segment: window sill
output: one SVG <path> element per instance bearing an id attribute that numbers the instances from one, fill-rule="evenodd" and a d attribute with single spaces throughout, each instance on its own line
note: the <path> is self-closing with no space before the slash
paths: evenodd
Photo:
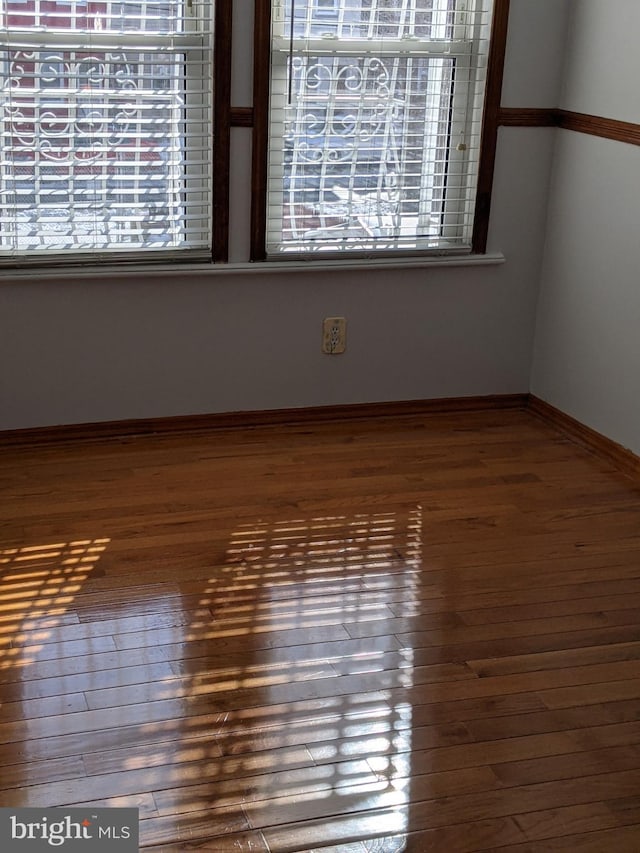
<path id="1" fill-rule="evenodd" d="M 132 277 L 139 279 L 155 278 L 186 274 L 190 279 L 220 276 L 266 274 L 341 272 L 383 270 L 391 270 L 502 265 L 506 259 L 501 252 L 478 255 L 434 256 L 419 258 L 415 257 L 341 260 L 318 260 L 215 264 L 209 263 L 179 264 L 105 264 L 47 268 L 6 268 L 0 272 L 0 283 L 15 281 L 65 280 L 128 279 Z"/>

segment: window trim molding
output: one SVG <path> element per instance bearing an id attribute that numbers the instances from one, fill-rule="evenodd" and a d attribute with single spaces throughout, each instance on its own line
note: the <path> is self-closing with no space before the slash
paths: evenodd
<path id="1" fill-rule="evenodd" d="M 498 122 L 501 127 L 557 127 L 556 110 L 552 108 L 548 109 L 542 108 L 524 108 L 500 107 L 498 115 Z"/>
<path id="2" fill-rule="evenodd" d="M 546 127 L 567 130 L 633 145 L 640 145 L 640 123 L 626 121 L 561 109 L 500 107 L 498 118 L 498 122 L 501 127 Z"/>
<path id="3" fill-rule="evenodd" d="M 481 254 L 486 253 L 488 234 L 492 191 L 496 156 L 500 109 L 503 81 L 510 6 L 510 0 L 494 0 L 494 6 L 490 40 L 485 96 L 477 190 L 472 241 L 472 253 Z"/>
<path id="4" fill-rule="evenodd" d="M 266 260 L 267 187 L 268 138 L 270 71 L 271 0 L 255 0 L 254 39 L 253 114 L 252 165 L 251 188 L 250 257 L 251 262 Z"/>
<path id="5" fill-rule="evenodd" d="M 233 5 L 232 0 L 217 0 L 214 4 L 214 61 L 213 65 L 214 81 L 213 125 L 212 156 L 213 160 L 212 237 L 212 260 L 219 262 L 228 261 L 229 233 L 231 139 L 232 112 L 231 107 L 231 75 L 232 63 L 231 50 Z"/>
<path id="6" fill-rule="evenodd" d="M 267 263 L 237 262 L 230 263 L 192 262 L 171 265 L 166 263 L 139 263 L 62 266 L 45 269 L 41 267 L 13 267 L 0 270 L 0 287 L 17 283 L 35 283 L 57 281 L 69 282 L 73 280 L 105 280 L 132 283 L 132 277 L 137 281 L 151 278 L 156 281 L 163 279 L 182 278 L 186 269 L 190 281 L 230 275 L 252 276 L 256 274 L 279 275 L 284 273 L 349 272 L 381 270 L 424 269 L 490 266 L 498 266 L 507 262 L 502 252 L 492 252 L 479 255 L 469 254 L 445 254 L 399 255 L 392 257 L 290 260 L 278 260 Z"/>
<path id="7" fill-rule="evenodd" d="M 636 123 L 560 109 L 554 111 L 555 119 L 554 125 L 562 129 L 633 145 L 640 145 L 640 124 Z"/>

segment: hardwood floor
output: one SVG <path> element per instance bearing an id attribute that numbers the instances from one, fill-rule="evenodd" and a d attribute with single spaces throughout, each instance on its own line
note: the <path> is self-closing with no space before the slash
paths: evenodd
<path id="1" fill-rule="evenodd" d="M 140 811 L 140 847 L 157 851 L 380 853 L 574 851 L 640 851 L 640 486 L 524 411 L 508 410 L 164 436 L 3 449 L 0 453 L 0 806 L 134 805 Z"/>

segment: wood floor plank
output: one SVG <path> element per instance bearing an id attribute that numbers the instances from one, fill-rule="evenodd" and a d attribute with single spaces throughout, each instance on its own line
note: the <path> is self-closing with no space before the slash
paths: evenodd
<path id="1" fill-rule="evenodd" d="M 212 774 L 209 782 L 182 786 L 178 789 L 167 789 L 155 792 L 154 797 L 160 814 L 172 814 L 203 810 L 214 805 L 246 804 L 265 799 L 277 798 L 287 802 L 323 800 L 341 794 L 342 790 L 358 789 L 366 793 L 380 786 L 377 775 L 364 758 L 340 761 L 331 766 L 319 766 L 308 760 L 305 766 L 282 769 L 273 768 L 265 774 L 249 775 L 243 757 L 230 759 L 226 757 L 220 760 L 222 771 L 219 776 Z M 451 777 L 434 780 L 444 790 L 460 781 Z M 477 775 L 483 782 L 491 776 L 484 769 Z M 467 776 L 467 784 L 471 786 L 477 781 Z"/>
<path id="2" fill-rule="evenodd" d="M 548 853 L 574 853 L 578 851 L 582 853 L 604 853 L 604 851 L 616 851 L 616 853 L 636 853 L 640 836 L 640 824 L 632 826 L 578 834 L 522 844 L 508 845 L 501 848 L 502 853 Z"/>
<path id="3" fill-rule="evenodd" d="M 250 755 L 264 751 L 273 751 L 292 744 L 304 744 L 305 748 L 310 744 L 335 739 L 337 731 L 344 737 L 366 737 L 402 731 L 411 726 L 411 721 L 396 712 L 384 701 L 376 701 L 355 709 L 345 708 L 343 702 L 329 709 L 322 715 L 306 715 L 297 711 L 281 719 L 263 720 L 248 727 L 241 719 L 236 722 L 231 715 L 223 721 L 216 739 L 224 755 Z M 461 727 L 457 726 L 441 726 L 440 737 L 448 742 L 449 732 L 453 738 Z"/>
<path id="4" fill-rule="evenodd" d="M 303 824 L 294 823 L 264 830 L 264 834 L 271 850 L 280 853 L 298 853 L 302 850 L 309 851 L 322 850 L 321 844 L 335 842 L 334 849 L 347 851 L 354 839 L 366 839 L 361 842 L 363 853 L 397 853 L 406 849 L 407 853 L 422 853 L 426 850 L 460 850 L 460 853 L 480 849 L 477 845 L 483 838 L 510 843 L 521 840 L 523 835 L 514 822 L 508 819 L 467 824 L 461 824 L 459 828 L 449 827 L 441 832 L 437 830 L 407 834 L 407 816 L 402 809 L 375 809 L 359 816 L 331 816 L 324 820 L 307 821 Z M 466 847 L 448 846 L 466 838 L 471 840 Z"/>
<path id="5" fill-rule="evenodd" d="M 521 829 L 528 841 L 540 841 L 565 836 L 571 836 L 613 828 L 619 827 L 637 822 L 637 815 L 633 818 L 629 817 L 627 821 L 615 812 L 611 802 L 607 802 L 555 808 L 513 816 L 514 820 Z"/>
<path id="6" fill-rule="evenodd" d="M 152 795 L 157 808 L 159 798 L 163 803 L 167 797 L 174 798 L 174 790 L 187 793 L 202 778 L 210 775 L 215 780 L 217 768 L 228 759 L 215 756 L 198 761 L 147 767 L 129 768 L 125 766 L 115 772 L 80 777 L 41 784 L 26 785 L 21 788 L 0 789 L 0 798 L 8 807 L 52 807 L 105 799 L 121 798 L 142 793 Z M 264 780 L 266 787 L 271 774 L 262 777 L 234 778 L 219 780 L 220 796 L 216 796 L 216 804 L 239 805 L 245 801 L 254 779 Z M 369 776 L 373 775 L 365 762 L 361 762 Z M 290 775 L 298 772 L 294 770 L 278 771 Z M 311 768 L 304 768 L 301 772 L 306 777 Z"/>
<path id="7" fill-rule="evenodd" d="M 407 686 L 407 693 L 416 704 L 449 702 L 486 697 L 501 697 L 513 693 L 529 693 L 543 690 L 545 696 L 563 695 L 556 692 L 570 685 L 597 685 L 602 692 L 609 682 L 618 684 L 623 676 L 631 684 L 640 685 L 640 661 L 622 661 L 609 664 L 575 667 L 555 670 L 481 678 L 469 678 L 465 672 L 454 665 L 448 667 L 425 667 L 413 672 L 415 679 L 401 670 L 359 674 L 355 676 L 340 676 L 336 679 L 319 679 L 317 684 L 310 683 L 307 690 L 297 691 L 297 685 L 277 686 L 273 688 L 274 701 L 293 701 L 326 695 L 331 690 L 337 696 L 355 692 L 363 694 L 374 690 Z M 253 701 L 250 694 L 243 695 L 241 702 L 236 692 L 236 698 L 220 696 L 220 702 L 232 702 L 231 708 Z M 110 702 L 114 700 L 109 690 L 106 696 L 88 696 L 88 702 Z"/>
<path id="8" fill-rule="evenodd" d="M 581 705 L 598 704 L 607 701 L 616 701 L 640 698 L 640 684 L 637 679 L 626 679 L 602 684 L 594 683 L 585 686 L 581 685 L 564 687 L 557 687 L 556 689 L 541 691 L 540 696 L 547 708 L 554 709 L 572 707 Z"/>
<path id="9" fill-rule="evenodd" d="M 338 755 L 355 757 L 366 756 L 374 769 L 383 768 L 391 759 L 396 766 L 405 766 L 407 775 L 411 773 L 412 766 L 437 772 L 480 766 L 490 766 L 503 783 L 512 784 L 513 777 L 523 784 L 540 776 L 540 781 L 596 773 L 607 767 L 611 769 L 632 769 L 639 766 L 640 727 L 636 722 L 629 724 L 534 734 L 475 742 L 466 726 L 408 728 L 398 731 L 365 732 L 359 736 L 352 735 L 339 740 L 307 742 L 307 748 L 316 763 L 332 763 Z M 574 773 L 571 768 L 581 769 Z"/>
<path id="10" fill-rule="evenodd" d="M 6 665 L 17 666 L 24 666 L 37 661 L 56 660 L 117 650 L 113 637 L 109 636 L 91 637 L 85 639 L 46 643 L 40 643 L 36 637 L 34 642 L 8 649 L 3 655 L 3 659 Z"/>
<path id="11" fill-rule="evenodd" d="M 123 707 L 92 710 L 79 713 L 37 717 L 25 720 L 20 713 L 15 721 L 0 723 L 0 744 L 13 743 L 27 738 L 35 741 L 45 738 L 56 738 L 71 734 L 75 735 L 113 728 L 125 727 L 138 723 L 146 725 L 155 725 L 174 718 L 183 719 L 189 716 L 190 708 L 189 703 L 183 700 L 144 703 Z M 224 713 L 212 711 L 209 707 L 210 712 L 215 714 L 220 721 L 224 718 Z"/>
<path id="12" fill-rule="evenodd" d="M 144 845 L 140 848 L 155 853 L 178 853 L 185 850 L 211 851 L 211 853 L 270 853 L 262 833 L 257 831 L 241 832 L 232 832 L 221 835 L 193 839 L 188 833 L 184 833 L 187 837 L 179 843 Z M 180 834 L 180 830 L 176 833 L 175 824 L 165 824 L 161 830 L 157 825 L 154 832 L 159 833 L 163 831 L 169 837 L 175 837 Z M 145 838 L 150 837 L 153 830 L 150 823 L 150 829 L 145 831 Z"/>
<path id="13" fill-rule="evenodd" d="M 593 612 L 595 603 L 593 599 L 574 598 L 570 600 L 563 600 L 559 602 L 546 602 L 535 605 L 515 605 L 505 608 L 491 608 L 465 611 L 461 616 L 463 623 L 470 625 L 479 625 L 498 622 L 508 622 L 524 620 Z M 598 611 L 618 611 L 638 607 L 640 603 L 640 594 L 633 594 L 628 591 L 619 595 L 605 596 L 597 598 L 597 605 Z"/>
<path id="14" fill-rule="evenodd" d="M 25 629 L 21 624 L 11 638 L 13 648 L 18 648 L 24 645 L 32 644 L 35 638 L 44 647 L 53 644 L 57 646 L 73 641 L 85 641 L 104 636 L 108 637 L 134 631 L 160 631 L 167 628 L 177 628 L 197 624 L 201 619 L 205 623 L 212 620 L 212 615 L 208 607 L 197 610 L 154 614 L 139 614 L 111 619 L 103 619 L 90 622 L 83 622 L 46 629 Z"/>
<path id="15" fill-rule="evenodd" d="M 615 770 L 634 770 L 640 766 L 640 750 L 637 745 L 626 744 L 623 746 L 580 751 L 522 760 L 491 765 L 498 778 L 504 783 L 510 785 L 527 784 L 608 772 Z"/>
<path id="16" fill-rule="evenodd" d="M 330 798 L 330 802 L 315 798 L 290 802 L 284 797 L 247 804 L 245 809 L 252 826 L 267 827 L 297 821 L 317 820 L 324 815 L 365 813 L 368 809 L 387 808 L 411 810 L 413 830 L 428 829 L 457 824 L 462 813 L 467 821 L 484 820 L 548 808 L 597 802 L 613 798 L 610 792 L 619 792 L 621 796 L 637 790 L 640 770 L 622 772 L 508 788 L 490 785 L 488 777 L 478 778 L 476 784 L 486 790 L 467 792 L 463 791 L 453 796 L 438 796 L 432 787 L 429 776 L 412 777 L 410 806 L 404 791 L 391 789 L 378 794 L 359 791 L 357 787 L 347 788 Z M 420 782 L 418 789 L 414 791 L 416 780 Z"/>
<path id="17" fill-rule="evenodd" d="M 481 677 L 519 673 L 601 663 L 612 661 L 632 660 L 640 658 L 640 642 L 626 643 L 594 646 L 575 649 L 565 649 L 526 655 L 516 655 L 499 659 L 491 659 L 468 661 L 468 666 Z"/>
<path id="18" fill-rule="evenodd" d="M 47 784 L 63 780 L 70 780 L 84 777 L 86 770 L 81 756 L 75 755 L 65 756 L 58 758 L 53 758 L 49 756 L 40 760 L 33 760 L 26 764 L 3 762 L 1 779 L 0 784 L 3 790 L 31 785 Z"/>
<path id="19" fill-rule="evenodd" d="M 455 597 L 455 609 L 460 615 L 483 608 L 504 610 L 508 613 L 510 608 L 522 605 L 538 605 L 570 599 L 588 600 L 593 598 L 600 599 L 612 596 L 640 593 L 640 581 L 633 578 L 626 578 L 610 580 L 600 580 L 556 586 L 552 585 L 537 586 L 531 578 L 525 585 L 523 577 L 521 586 L 508 589 L 491 589 L 487 577 L 483 578 L 484 583 L 480 584 L 476 576 L 474 584 L 478 590 L 473 594 L 465 593 L 467 584 L 472 585 L 472 579 L 457 584 L 459 591 Z M 421 615 L 451 607 L 443 582 L 420 583 L 418 589 L 407 583 L 403 574 L 382 579 L 369 580 L 369 584 L 376 589 L 384 589 L 388 597 L 388 606 L 395 616 L 402 616 L 410 601 L 416 614 Z M 513 586 L 513 576 L 506 581 L 507 586 Z M 584 558 L 573 558 L 584 567 Z"/>
<path id="20" fill-rule="evenodd" d="M 246 625 L 212 627 L 204 630 L 196 628 L 192 631 L 184 631 L 180 629 L 168 629 L 134 632 L 116 636 L 115 641 L 119 650 L 138 649 L 150 646 L 208 640 L 220 644 L 230 645 L 233 638 L 232 647 L 237 650 L 244 648 L 251 650 L 271 648 L 320 642 L 324 640 L 353 639 L 338 620 L 339 616 L 331 617 L 323 624 L 318 624 L 308 627 L 284 627 L 280 628 L 264 626 L 262 630 L 255 631 Z"/>
<path id="21" fill-rule="evenodd" d="M 89 800 L 84 794 L 78 801 L 58 801 L 46 794 L 46 787 L 34 786 L 34 788 L 12 789 L 2 793 L 2 800 L 7 807 L 16 808 L 24 807 L 43 808 L 52 807 L 89 809 L 90 808 L 137 808 L 140 818 L 155 816 L 157 812 L 152 793 L 141 792 L 117 794 L 113 796 L 101 796 Z M 54 783 L 58 786 L 53 790 L 58 793 L 63 792 L 75 793 L 79 789 L 69 783 L 66 788 L 59 783 Z"/>
<path id="22" fill-rule="evenodd" d="M 60 695 L 41 698 L 32 698 L 26 701 L 22 698 L 12 698 L 16 696 L 21 696 L 21 689 L 17 686 L 14 690 L 9 692 L 9 700 L 5 699 L 0 706 L 0 726 L 15 721 L 23 721 L 38 718 L 47 718 L 51 716 L 58 716 L 83 712 L 89 708 L 84 693 L 67 693 Z"/>
<path id="23" fill-rule="evenodd" d="M 30 709 L 35 707 L 33 700 L 83 693 L 87 691 L 135 685 L 151 681 L 155 683 L 174 678 L 176 673 L 170 661 L 151 664 L 131 665 L 126 667 L 96 670 L 63 676 L 40 679 L 18 680 L 18 672 L 15 682 L 0 684 L 0 701 L 11 701 L 12 696 L 19 695 L 21 702 L 30 702 Z M 88 708 L 86 697 L 81 710 Z"/>
<path id="24" fill-rule="evenodd" d="M 147 715 L 147 721 L 129 725 L 121 716 L 117 726 L 111 725 L 108 715 L 99 716 L 97 728 L 94 715 L 73 721 L 79 725 L 69 727 L 70 733 L 43 728 L 35 732 L 41 736 L 31 738 L 26 742 L 19 740 L 8 740 L 0 744 L 0 766 L 6 766 L 14 762 L 24 762 L 28 757 L 37 762 L 69 756 L 82 756 L 86 760 L 87 755 L 96 752 L 106 752 L 112 755 L 121 749 L 143 748 L 147 745 L 156 745 L 161 753 L 166 747 L 167 741 L 171 744 L 178 743 L 186 750 L 200 741 L 205 741 L 208 749 L 217 750 L 214 741 L 224 722 L 224 716 L 218 713 L 206 714 L 189 717 L 186 727 L 184 717 L 179 714 L 171 718 L 172 706 L 165 709 L 154 707 L 155 714 Z M 133 709 L 131 720 L 135 719 L 137 709 Z M 100 721 L 105 725 L 99 728 Z M 73 731 L 74 727 L 82 730 Z"/>
<path id="25" fill-rule="evenodd" d="M 571 730 L 573 739 L 585 737 L 590 744 L 616 745 L 618 736 L 624 743 L 628 737 L 634 737 L 640 722 L 640 699 L 591 705 L 584 707 L 573 707 L 556 710 L 500 716 L 493 719 L 489 717 L 467 720 L 465 727 L 473 739 L 483 741 L 555 731 Z"/>
<path id="26" fill-rule="evenodd" d="M 556 634 L 537 634 L 523 637 L 494 639 L 481 641 L 431 645 L 424 645 L 424 635 L 420 632 L 396 635 L 402 648 L 409 649 L 416 666 L 447 661 L 464 661 L 471 664 L 479 654 L 481 658 L 508 658 L 516 656 L 594 647 L 594 645 L 604 649 L 608 646 L 636 642 L 638 637 L 637 626 L 629 625 L 620 627 L 609 627 L 580 631 L 567 632 Z M 374 638 L 362 638 L 362 642 L 367 640 L 373 642 Z"/>
<path id="27" fill-rule="evenodd" d="M 172 659 L 166 647 L 152 646 L 137 650 L 99 652 L 62 658 L 51 657 L 44 660 L 36 658 L 17 658 L 9 654 L 4 657 L 0 671 L 0 684 L 26 683 L 30 681 L 42 681 L 58 678 L 64 679 L 72 676 L 98 672 L 111 669 L 124 669 L 128 666 L 153 666 L 166 663 Z"/>
<path id="28" fill-rule="evenodd" d="M 245 803 L 245 811 L 252 825 L 265 827 L 298 821 L 308 821 L 340 814 L 364 815 L 368 812 L 380 809 L 403 809 L 408 811 L 410 807 L 408 796 L 409 780 L 400 776 L 394 786 L 391 777 L 374 782 L 325 788 L 323 794 L 292 791 L 291 797 L 285 792 L 272 791 L 272 796 L 267 799 L 256 798 Z M 455 792 L 456 797 L 483 797 L 496 786 L 495 776 L 484 767 L 461 771 L 413 775 L 411 782 L 411 803 L 435 803 L 444 801 Z"/>
<path id="29" fill-rule="evenodd" d="M 407 821 L 401 813 L 388 810 L 382 810 L 364 814 L 360 818 L 346 817 L 333 817 L 325 821 L 310 821 L 301 827 L 297 824 L 266 830 L 264 834 L 272 850 L 281 853 L 299 853 L 301 843 L 305 845 L 303 853 L 324 853 L 327 849 L 336 853 L 351 851 L 352 845 L 348 839 L 361 836 L 360 849 L 353 847 L 354 853 L 424 853 L 428 851 L 454 851 L 458 853 L 469 853 L 483 849 L 483 844 L 490 843 L 494 848 L 522 840 L 522 833 L 514 821 L 508 818 L 457 824 L 453 826 L 419 832 L 399 832 L 393 835 L 386 834 Z M 323 843 L 327 840 L 335 840 L 337 844 L 326 848 Z"/>
<path id="30" fill-rule="evenodd" d="M 405 652 L 401 644 L 392 634 L 372 639 L 358 640 L 331 640 L 263 649 L 252 650 L 250 656 L 241 651 L 237 652 L 205 641 L 193 640 L 185 648 L 184 644 L 171 644 L 161 648 L 169 650 L 168 657 L 175 665 L 176 671 L 180 673 L 201 673 L 234 668 L 248 674 L 263 672 L 268 669 L 289 671 L 292 677 L 317 668 L 319 664 L 330 665 L 334 671 L 345 675 L 345 662 L 353 662 L 355 670 L 359 666 L 364 672 L 369 664 L 378 671 L 384 668 L 383 663 L 390 662 L 396 669 Z"/>
<path id="31" fill-rule="evenodd" d="M 428 646 L 443 642 L 452 644 L 458 642 L 473 642 L 501 638 L 522 637 L 532 635 L 589 630 L 616 625 L 630 625 L 637 624 L 639 614 L 636 610 L 603 611 L 597 610 L 594 603 L 592 612 L 579 614 L 473 626 L 460 625 L 441 630 L 437 624 L 438 620 L 432 615 L 424 619 L 425 623 L 423 630 L 415 631 L 415 619 L 410 616 L 372 619 L 355 623 L 345 622 L 345 627 L 351 638 L 364 638 L 389 633 L 401 636 L 413 630 L 419 644 Z"/>
<path id="32" fill-rule="evenodd" d="M 171 843 L 180 845 L 179 849 L 185 849 L 182 845 L 186 843 L 193 844 L 201 840 L 209 845 L 215 840 L 221 852 L 224 851 L 225 838 L 229 837 L 230 850 L 234 851 L 234 837 L 245 844 L 245 849 L 252 850 L 251 844 L 258 844 L 255 850 L 260 852 L 261 832 L 250 830 L 244 811 L 239 807 L 232 808 L 210 808 L 204 811 L 163 817 L 150 817 L 140 821 L 139 843 L 141 849 Z M 240 845 L 239 852 L 243 849 Z"/>
<path id="33" fill-rule="evenodd" d="M 212 669 L 204 674 L 192 674 L 165 680 L 160 684 L 146 684 L 84 691 L 88 707 L 95 709 L 125 705 L 130 702 L 153 701 L 177 698 L 188 695 L 193 698 L 209 696 L 211 702 L 227 709 L 258 706 L 264 703 L 265 691 L 273 703 L 295 702 L 315 698 L 373 692 L 408 684 L 423 685 L 439 684 L 462 680 L 477 680 L 477 676 L 463 664 L 454 663 L 412 668 L 409 672 L 401 667 L 372 671 L 366 666 L 365 671 L 352 674 L 340 674 L 330 665 L 319 663 L 304 669 L 302 679 L 296 679 L 293 673 L 279 672 L 259 673 L 255 676 L 234 670 L 229 671 Z M 612 678 L 627 673 L 621 669 L 612 674 Z M 398 664 L 403 658 L 398 654 Z"/>
<path id="34" fill-rule="evenodd" d="M 236 757 L 223 750 L 216 738 L 200 736 L 186 741 L 172 742 L 165 741 L 107 751 L 94 751 L 83 754 L 83 764 L 87 775 L 99 775 L 121 772 L 123 767 L 134 769 L 157 767 L 168 765 L 192 765 L 195 770 L 205 762 L 210 762 L 209 767 L 215 767 L 215 774 L 209 773 L 217 780 L 233 777 L 256 775 L 286 768 L 295 769 L 312 764 L 311 756 L 305 746 L 281 746 L 270 749 L 243 752 Z"/>
<path id="35" fill-rule="evenodd" d="M 79 623 L 78 615 L 73 612 L 68 612 L 62 607 L 48 609 L 47 614 L 38 615 L 33 607 L 26 608 L 17 608 L 12 612 L 13 608 L 7 608 L 6 612 L 0 614 L 0 635 L 9 635 L 13 644 L 15 635 L 19 630 L 31 632 L 32 631 L 43 632 L 53 628 L 58 628 L 64 625 L 74 625 Z"/>
<path id="36" fill-rule="evenodd" d="M 492 596 L 496 593 L 511 592 L 519 593 L 535 589 L 540 597 L 540 577 L 544 579 L 545 597 L 556 587 L 560 588 L 564 598 L 566 587 L 580 587 L 584 584 L 599 584 L 614 581 L 637 581 L 637 570 L 636 553 L 633 549 L 613 555 L 594 555 L 577 553 L 575 548 L 571 553 L 540 559 L 524 559 L 516 554 L 504 562 L 491 561 L 484 565 L 475 565 L 471 554 L 468 567 L 457 557 L 455 561 L 449 558 L 432 561 L 428 564 L 432 572 L 436 567 L 442 576 L 436 579 L 443 584 L 442 593 L 460 594 L 466 597 L 478 593 Z"/>

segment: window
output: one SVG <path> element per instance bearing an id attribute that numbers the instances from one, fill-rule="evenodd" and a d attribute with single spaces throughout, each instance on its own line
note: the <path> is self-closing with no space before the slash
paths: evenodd
<path id="1" fill-rule="evenodd" d="M 271 40 L 271 83 L 268 138 L 266 240 L 267 258 L 316 254 L 466 250 L 471 247 L 490 23 L 491 0 L 335 0 L 336 15 L 327 16 L 329 4 L 273 0 Z"/>
<path id="2" fill-rule="evenodd" d="M 232 14 L 243 16 L 242 6 L 230 0 L 4 0 L 0 14 L 0 265 L 68 263 L 101 260 L 227 260 L 230 222 L 237 236 L 232 254 L 239 261 L 237 248 L 250 242 L 250 260 L 469 251 L 473 241 L 474 252 L 485 248 L 509 0 L 255 0 L 255 40 L 232 39 Z M 251 221 L 246 223 L 241 203 L 230 213 L 230 175 L 246 174 L 252 160 Z M 255 61 L 253 101 L 237 70 L 250 64 Z M 483 106 L 491 29 L 494 37 L 484 125 Z M 252 135 L 252 154 L 247 145 L 231 146 L 232 127 L 237 137 Z M 231 90 L 239 92 L 242 106 L 231 104 Z M 231 43 L 243 55 L 231 57 Z"/>
<path id="3" fill-rule="evenodd" d="M 13 263 L 25 259 L 82 256 L 130 257 L 157 252 L 192 257 L 210 257 L 212 160 L 211 155 L 212 3 L 195 0 L 77 0 L 4 0 L 0 36 L 0 131 L 3 145 L 0 172 L 0 257 Z"/>

